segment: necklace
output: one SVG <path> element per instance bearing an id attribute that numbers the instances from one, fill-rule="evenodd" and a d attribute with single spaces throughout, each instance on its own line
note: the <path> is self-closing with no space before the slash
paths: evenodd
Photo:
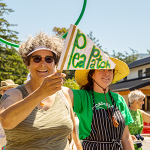
<path id="1" fill-rule="evenodd" d="M 46 99 L 47 98 L 43 99 L 40 103 L 41 106 L 44 106 L 44 102 Z M 30 82 L 29 81 L 29 85 L 32 92 L 34 91 L 31 86 Z"/>

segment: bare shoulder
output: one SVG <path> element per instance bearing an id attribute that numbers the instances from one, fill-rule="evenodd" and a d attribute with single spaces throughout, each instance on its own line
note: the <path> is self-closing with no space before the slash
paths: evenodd
<path id="1" fill-rule="evenodd" d="M 4 108 L 4 109 L 13 104 L 22 99 L 22 95 L 20 91 L 17 89 L 13 88 L 8 90 L 7 90 L 1 98 L 0 101 L 0 109 L 3 108 Z"/>

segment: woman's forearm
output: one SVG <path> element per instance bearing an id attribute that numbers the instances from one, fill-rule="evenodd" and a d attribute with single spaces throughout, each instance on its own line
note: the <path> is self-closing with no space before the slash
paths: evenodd
<path id="1" fill-rule="evenodd" d="M 75 143 L 77 150 L 83 150 L 81 143 L 77 135 L 77 133 L 72 133 L 73 135 L 73 139 Z"/>
<path id="2" fill-rule="evenodd" d="M 124 132 L 121 140 L 122 141 L 123 149 L 126 150 L 134 150 L 134 148 L 133 141 L 129 132 L 128 126 L 125 126 Z"/>
<path id="3" fill-rule="evenodd" d="M 127 139 L 122 141 L 123 147 L 124 150 L 134 150 L 134 147 L 132 139 L 130 138 L 131 139 Z"/>

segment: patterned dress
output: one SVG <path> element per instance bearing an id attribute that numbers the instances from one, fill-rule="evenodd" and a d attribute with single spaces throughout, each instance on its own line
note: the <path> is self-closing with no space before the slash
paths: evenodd
<path id="1" fill-rule="evenodd" d="M 130 110 L 130 112 L 134 121 L 134 123 L 128 125 L 129 129 L 131 135 L 134 135 L 141 134 L 143 129 L 143 122 L 142 115 L 139 109 L 136 111 L 134 111 Z M 137 148 L 137 146 L 138 145 L 134 144 L 135 150 L 142 150 L 142 148 Z"/>

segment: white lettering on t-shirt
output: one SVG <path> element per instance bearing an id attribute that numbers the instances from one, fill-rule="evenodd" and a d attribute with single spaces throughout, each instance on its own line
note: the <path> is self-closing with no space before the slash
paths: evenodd
<path id="1" fill-rule="evenodd" d="M 104 109 L 104 105 L 105 106 L 107 107 L 108 105 L 108 109 L 109 108 L 113 107 L 113 105 L 111 106 L 110 104 L 101 102 L 98 102 L 98 104 L 95 104 L 95 108 L 98 109 Z M 92 107 L 92 110 L 94 110 L 94 107 Z"/>

